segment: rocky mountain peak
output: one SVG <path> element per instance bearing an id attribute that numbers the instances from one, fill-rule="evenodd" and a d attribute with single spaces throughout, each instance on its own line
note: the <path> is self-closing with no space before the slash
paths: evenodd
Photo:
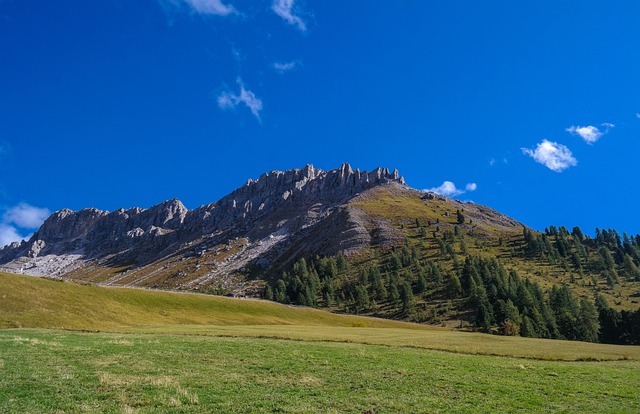
<path id="1" fill-rule="evenodd" d="M 32 236 L 31 240 L 42 240 L 53 243 L 65 240 L 81 238 L 86 236 L 88 231 L 93 227 L 97 220 L 109 213 L 93 208 L 88 208 L 75 212 L 69 209 L 63 209 L 54 213 L 47 219 L 36 233 Z"/>
<path id="2" fill-rule="evenodd" d="M 216 202 L 190 211 L 177 199 L 171 199 L 146 209 L 136 207 L 109 212 L 91 208 L 75 211 L 64 209 L 53 213 L 29 241 L 5 247 L 0 252 L 0 264 L 9 262 L 19 257 L 35 258 L 39 256 L 75 254 L 90 259 L 116 255 L 122 255 L 121 261 L 132 262 L 153 260 L 166 249 L 178 249 L 185 244 L 202 237 L 214 237 L 222 242 L 228 238 L 241 236 L 251 239 L 260 239 L 276 232 L 283 235 L 308 227 L 329 214 L 336 208 L 361 192 L 381 184 L 393 183 L 404 186 L 404 180 L 396 170 L 378 168 L 370 172 L 354 169 L 347 163 L 343 163 L 340 168 L 324 171 L 309 164 L 299 169 L 266 172 L 256 180 L 250 179 L 242 186 Z"/>
<path id="3" fill-rule="evenodd" d="M 325 206 L 323 208 L 343 203 L 355 194 L 380 184 L 395 182 L 400 185 L 404 185 L 404 179 L 395 171 L 390 174 L 388 169 L 378 168 L 370 172 L 355 170 L 345 162 L 340 168 L 324 171 L 309 164 L 302 168 L 283 171 L 276 170 L 263 174 L 256 180 L 251 179 L 244 185 L 218 201 L 193 212 L 189 221 L 194 228 L 199 227 L 209 232 L 222 228 L 239 225 L 266 215 L 283 207 L 291 215 L 295 214 L 292 209 L 297 209 L 296 214 L 303 214 L 312 206 Z"/>
<path id="4" fill-rule="evenodd" d="M 160 227 L 174 228 L 180 224 L 182 224 L 189 210 L 186 208 L 180 200 L 173 198 L 173 199 L 165 201 L 157 205 L 152 207 L 145 212 L 152 217 L 153 225 Z M 141 214 L 145 214 L 142 211 Z"/>

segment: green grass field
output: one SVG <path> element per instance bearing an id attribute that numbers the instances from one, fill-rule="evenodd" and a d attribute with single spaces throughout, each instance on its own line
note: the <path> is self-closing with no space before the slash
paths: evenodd
<path id="1" fill-rule="evenodd" d="M 336 413 L 529 412 L 640 412 L 640 348 L 573 342 L 504 337 L 462 332 L 390 321 L 338 315 L 310 309 L 293 308 L 266 302 L 130 289 L 103 288 L 0 273 L 0 328 L 0 370 L 0 413 L 150 413 L 182 412 L 259 413 Z"/>
<path id="2" fill-rule="evenodd" d="M 320 343 L 270 339 L 69 332 L 33 330 L 0 330 L 0 412 L 16 413 L 67 412 L 159 412 L 209 412 L 232 413 L 267 412 L 300 413 L 361 413 L 370 410 L 376 413 L 491 412 L 639 412 L 640 363 L 636 361 L 599 362 L 556 362 L 464 355 L 412 348 L 344 343 Z"/>
<path id="3" fill-rule="evenodd" d="M 233 299 L 224 297 L 134 289 L 100 287 L 93 285 L 83 285 L 40 278 L 0 273 L 0 328 L 13 328 L 26 327 L 95 330 L 117 330 L 134 326 L 198 324 L 203 325 L 275 325 L 397 327 L 419 329 L 420 326 L 386 320 L 337 315 L 309 308 L 294 308 L 266 301 Z"/>

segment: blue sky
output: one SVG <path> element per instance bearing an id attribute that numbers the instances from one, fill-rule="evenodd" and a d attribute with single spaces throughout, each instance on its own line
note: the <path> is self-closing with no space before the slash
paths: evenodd
<path id="1" fill-rule="evenodd" d="M 190 208 L 214 201 L 266 171 L 299 168 L 310 162 L 321 169 L 338 168 L 343 161 L 366 171 L 379 166 L 398 169 L 411 187 L 438 191 L 495 208 L 538 230 L 550 225 L 580 226 L 588 234 L 598 227 L 640 234 L 638 176 L 640 141 L 640 1 L 406 1 L 386 2 L 290 0 L 144 0 L 62 1 L 0 0 L 0 243 L 28 235 L 48 212 L 60 209 L 146 207 L 177 196 Z"/>

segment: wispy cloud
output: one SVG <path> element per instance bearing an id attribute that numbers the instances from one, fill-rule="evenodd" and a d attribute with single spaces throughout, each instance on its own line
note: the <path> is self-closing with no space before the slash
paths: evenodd
<path id="1" fill-rule="evenodd" d="M 33 229 L 39 227 L 46 219 L 51 214 L 49 210 L 45 208 L 40 208 L 32 206 L 26 203 L 21 203 L 16 206 L 6 211 L 3 215 L 3 222 L 9 224 L 14 224 L 20 227 Z"/>
<path id="2" fill-rule="evenodd" d="M 640 113 L 636 113 L 636 118 L 640 119 Z"/>
<path id="3" fill-rule="evenodd" d="M 15 227 L 8 225 L 0 223 L 0 247 L 7 245 L 16 241 L 20 241 L 24 239 L 24 237 L 20 235 Z"/>
<path id="4" fill-rule="evenodd" d="M 449 197 L 453 197 L 458 196 L 467 192 L 471 192 L 477 189 L 477 183 L 470 183 L 466 184 L 465 189 L 461 189 L 457 188 L 453 182 L 449 181 L 444 181 L 440 186 L 423 190 L 427 192 L 431 192 L 445 196 Z"/>
<path id="5" fill-rule="evenodd" d="M 236 9 L 231 5 L 225 4 L 220 0 L 157 0 L 167 9 L 174 9 L 179 8 L 184 5 L 188 6 L 192 10 L 199 14 L 225 16 L 238 13 Z"/>
<path id="6" fill-rule="evenodd" d="M 609 132 L 615 125 L 610 123 L 604 123 L 600 125 L 606 128 L 603 132 L 598 128 L 594 126 L 571 126 L 565 130 L 573 135 L 579 135 L 583 140 L 589 144 L 592 144 L 599 140 L 602 136 Z"/>
<path id="7" fill-rule="evenodd" d="M 489 166 L 491 167 L 495 166 L 497 162 L 495 158 L 491 158 L 489 161 Z M 503 164 L 508 165 L 508 160 L 505 156 L 501 161 Z"/>
<path id="8" fill-rule="evenodd" d="M 273 66 L 273 69 L 282 74 L 283 73 L 291 71 L 295 69 L 299 66 L 299 62 L 297 61 L 293 61 L 284 63 L 277 62 L 273 63 L 272 68 Z"/>
<path id="9" fill-rule="evenodd" d="M 570 167 L 576 166 L 578 162 L 573 156 L 572 152 L 564 145 L 549 141 L 545 139 L 536 146 L 535 150 L 527 148 L 521 148 L 524 154 L 530 156 L 537 162 L 556 172 L 561 172 Z"/>
<path id="10" fill-rule="evenodd" d="M 271 7 L 274 12 L 288 23 L 295 26 L 302 31 L 306 31 L 307 29 L 305 22 L 298 16 L 295 15 L 293 10 L 294 6 L 295 0 L 274 0 Z"/>
<path id="11" fill-rule="evenodd" d="M 21 203 L 5 211 L 0 222 L 0 246 L 25 239 L 27 237 L 20 234 L 19 228 L 24 229 L 36 229 L 43 223 L 50 214 L 49 210 L 45 208 L 40 208 L 32 206 L 26 203 Z"/>
<path id="12" fill-rule="evenodd" d="M 260 112 L 263 108 L 263 103 L 253 92 L 245 88 L 245 86 L 240 78 L 238 78 L 237 82 L 240 88 L 240 90 L 238 94 L 233 93 L 228 91 L 224 91 L 218 96 L 217 100 L 218 106 L 222 109 L 235 109 L 239 104 L 243 104 L 248 107 L 253 115 L 260 121 Z"/>

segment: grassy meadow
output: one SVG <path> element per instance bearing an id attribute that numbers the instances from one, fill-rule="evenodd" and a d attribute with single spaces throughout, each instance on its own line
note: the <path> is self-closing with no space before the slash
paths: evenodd
<path id="1" fill-rule="evenodd" d="M 299 342 L 270 339 L 99 333 L 32 330 L 0 330 L 1 369 L 0 384 L 0 411 L 16 413 L 67 412 L 159 412 L 209 412 L 232 413 L 263 412 L 303 413 L 361 413 L 369 410 L 376 413 L 493 412 L 639 412 L 640 361 L 590 362 L 553 362 L 459 354 L 401 347 L 342 343 Z"/>
<path id="2" fill-rule="evenodd" d="M 190 324 L 222 326 L 227 325 L 275 325 L 393 327 L 420 329 L 417 325 L 379 319 L 337 315 L 309 308 L 295 308 L 265 301 L 236 299 L 205 295 L 86 285 L 33 277 L 0 273 L 0 328 L 15 328 L 26 327 L 86 330 L 120 330 L 128 327 L 156 325 L 179 325 Z"/>
<path id="3" fill-rule="evenodd" d="M 288 307 L 267 302 L 119 288 L 104 288 L 0 273 L 0 331 L 0 413 L 175 413 L 198 412 L 243 413 L 346 413 L 521 412 L 605 412 L 636 413 L 640 411 L 640 348 L 575 342 L 502 337 L 360 317 L 337 315 L 310 309 Z"/>

